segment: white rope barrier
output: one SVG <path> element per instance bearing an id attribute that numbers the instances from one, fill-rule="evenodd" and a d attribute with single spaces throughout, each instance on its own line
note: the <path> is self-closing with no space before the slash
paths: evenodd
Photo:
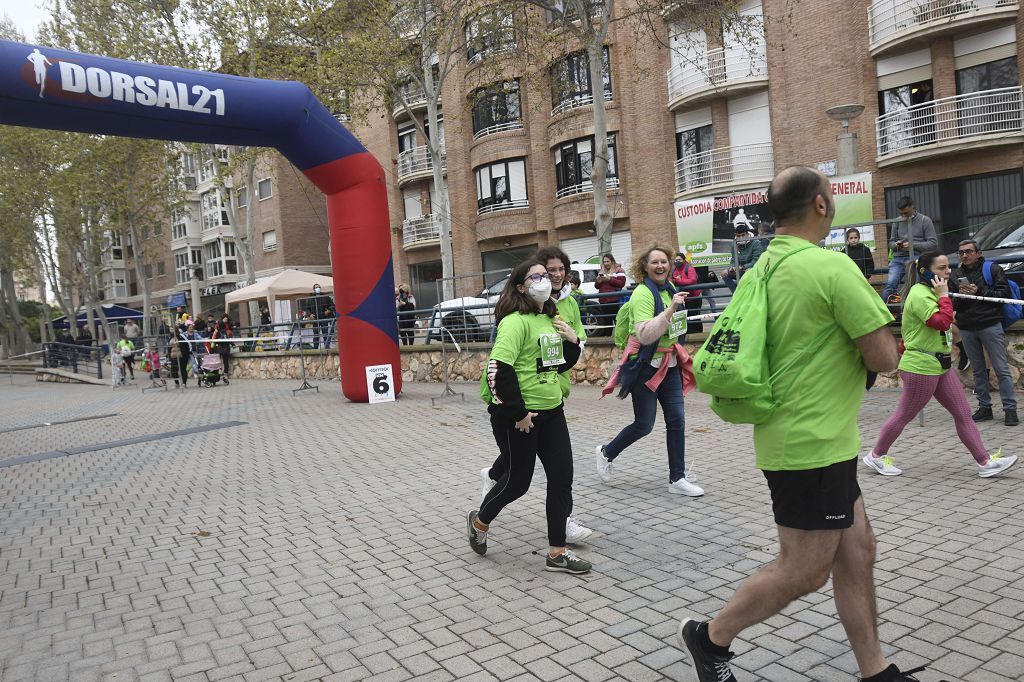
<path id="1" fill-rule="evenodd" d="M 951 297 L 995 303 L 1010 304 L 1024 305 L 1024 300 L 1020 300 L 1008 298 L 990 297 L 986 297 L 949 292 Z"/>

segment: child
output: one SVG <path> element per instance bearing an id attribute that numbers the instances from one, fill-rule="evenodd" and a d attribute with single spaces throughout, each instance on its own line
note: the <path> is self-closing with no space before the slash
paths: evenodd
<path id="1" fill-rule="evenodd" d="M 860 242 L 861 236 L 859 231 L 855 228 L 851 228 L 846 231 L 846 246 L 842 251 L 854 261 L 861 270 L 866 278 L 870 279 L 875 267 L 874 259 L 871 250 L 865 245 Z"/>
<path id="2" fill-rule="evenodd" d="M 160 357 L 157 351 L 155 343 L 150 342 L 147 349 L 144 354 L 145 369 L 149 370 L 149 375 L 153 384 L 166 387 L 166 381 L 160 378 Z"/>
<path id="3" fill-rule="evenodd" d="M 125 362 L 119 346 L 115 345 L 111 351 L 111 362 L 113 371 L 112 378 L 115 386 L 126 385 L 125 374 Z"/>
<path id="4" fill-rule="evenodd" d="M 580 277 L 575 273 L 571 275 L 570 282 L 571 289 L 569 295 L 576 300 L 577 305 L 581 311 L 584 306 L 583 294 L 580 289 L 581 283 Z"/>

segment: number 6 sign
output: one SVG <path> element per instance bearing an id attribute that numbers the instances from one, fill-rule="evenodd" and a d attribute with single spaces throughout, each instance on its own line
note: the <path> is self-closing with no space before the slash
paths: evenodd
<path id="1" fill-rule="evenodd" d="M 366 367 L 366 375 L 368 403 L 390 402 L 395 400 L 393 373 L 393 367 L 390 363 L 385 365 L 371 366 Z"/>

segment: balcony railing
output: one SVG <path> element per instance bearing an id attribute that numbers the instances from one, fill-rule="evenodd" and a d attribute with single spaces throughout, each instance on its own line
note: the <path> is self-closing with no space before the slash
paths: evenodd
<path id="1" fill-rule="evenodd" d="M 524 198 L 525 199 L 497 201 L 483 205 L 478 204 L 478 215 L 482 215 L 494 212 L 529 207 L 528 199 Z"/>
<path id="2" fill-rule="evenodd" d="M 768 75 L 766 53 L 763 47 L 755 50 L 741 49 L 731 49 L 727 51 L 723 48 L 711 50 L 698 56 L 693 60 L 675 64 L 668 71 L 667 77 L 670 108 L 703 95 L 720 92 L 739 85 L 766 82 Z"/>
<path id="3" fill-rule="evenodd" d="M 678 160 L 675 165 L 676 185 L 676 193 L 683 193 L 706 187 L 736 185 L 761 181 L 769 182 L 774 174 L 773 148 L 771 143 L 759 143 L 757 144 L 732 146 L 689 155 Z"/>
<path id="4" fill-rule="evenodd" d="M 990 136 L 1022 135 L 1023 131 L 1024 105 L 1021 86 L 967 94 L 935 100 L 885 114 L 876 119 L 877 156 L 881 159 L 909 150 L 933 147 L 938 148 L 963 140 L 978 140 Z"/>
<path id="5" fill-rule="evenodd" d="M 593 103 L 593 96 L 588 94 L 574 97 L 570 97 L 558 103 L 552 110 L 551 115 L 553 116 L 572 109 L 592 105 Z M 612 101 L 612 94 L 609 92 L 604 92 L 604 101 Z"/>
<path id="6" fill-rule="evenodd" d="M 583 193 L 588 193 L 593 191 L 593 183 L 589 180 L 582 183 L 557 190 L 555 197 L 557 199 Z M 613 189 L 619 187 L 619 179 L 616 177 L 606 177 L 606 188 Z"/>
<path id="7" fill-rule="evenodd" d="M 523 128 L 523 124 L 521 120 L 507 122 L 496 124 L 486 127 L 473 134 L 473 139 L 476 140 L 489 135 L 509 130 L 519 129 Z"/>
<path id="8" fill-rule="evenodd" d="M 440 221 L 434 213 L 422 216 L 403 220 L 403 247 L 408 248 L 438 241 L 440 237 Z"/>
<path id="9" fill-rule="evenodd" d="M 987 20 L 993 20 L 1015 14 L 1019 5 L 1018 0 L 875 0 L 868 9 L 869 37 L 870 47 L 873 52 L 920 34 L 933 32 L 941 27 L 953 24 L 976 23 Z"/>
<path id="10" fill-rule="evenodd" d="M 415 174 L 431 171 L 433 169 L 428 146 L 419 146 L 407 150 L 400 153 L 398 157 L 398 180 L 401 182 Z M 440 149 L 442 168 L 446 168 L 446 156 L 444 148 Z"/>
<path id="11" fill-rule="evenodd" d="M 427 103 L 427 98 L 424 90 L 417 83 L 414 82 L 401 86 L 397 89 L 393 103 L 393 115 L 396 117 L 404 113 L 405 109 L 402 103 L 404 101 L 410 110 L 414 110 L 425 107 Z M 439 86 L 439 84 L 436 80 L 434 84 L 435 92 Z"/>

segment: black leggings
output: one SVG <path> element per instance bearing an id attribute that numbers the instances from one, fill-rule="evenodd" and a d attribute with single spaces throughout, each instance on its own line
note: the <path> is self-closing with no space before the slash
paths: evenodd
<path id="1" fill-rule="evenodd" d="M 537 457 L 541 461 L 548 479 L 546 505 L 549 546 L 564 547 L 566 543 L 565 534 L 566 521 L 572 510 L 572 493 L 573 465 L 570 439 L 562 407 L 538 412 L 533 419 L 533 427 L 528 434 L 517 430 L 513 421 L 498 415 L 492 405 L 490 410 L 492 430 L 506 467 L 504 471 L 491 470 L 498 475 L 496 484 L 484 499 L 479 512 L 479 521 L 489 525 L 507 505 L 524 495 L 530 487 Z"/>
<path id="2" fill-rule="evenodd" d="M 180 378 L 183 385 L 187 385 L 189 366 L 190 368 L 190 358 L 187 356 L 183 356 L 172 360 L 172 363 L 175 363 L 177 372 L 175 376 Z"/>

